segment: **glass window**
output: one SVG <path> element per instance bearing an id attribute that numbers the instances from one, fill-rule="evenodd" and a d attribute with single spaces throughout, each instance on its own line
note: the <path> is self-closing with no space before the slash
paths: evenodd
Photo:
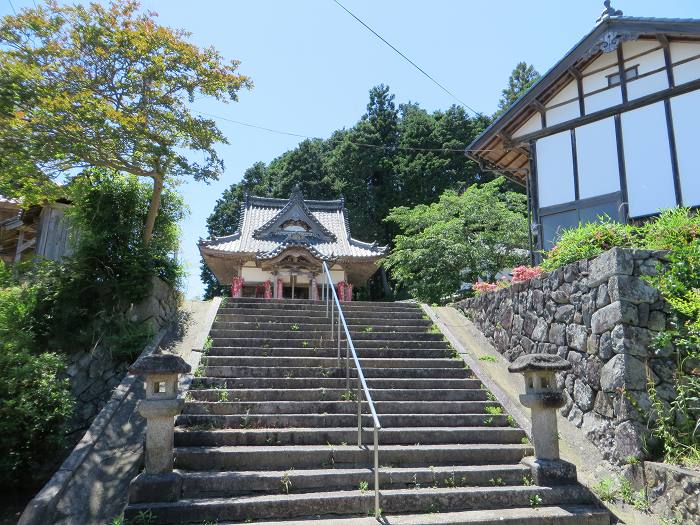
<path id="1" fill-rule="evenodd" d="M 543 248 L 548 251 L 555 245 L 563 229 L 572 228 L 578 226 L 578 213 L 576 209 L 541 217 L 541 221 L 543 234 Z"/>
<path id="2" fill-rule="evenodd" d="M 619 221 L 620 217 L 619 206 L 618 202 L 607 202 L 609 203 L 600 204 L 580 209 L 579 214 L 580 223 L 595 222 L 599 221 L 601 217 L 608 217 L 612 220 Z"/>

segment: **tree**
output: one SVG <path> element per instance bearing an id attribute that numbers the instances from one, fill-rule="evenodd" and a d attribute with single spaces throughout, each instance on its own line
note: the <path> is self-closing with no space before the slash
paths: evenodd
<path id="1" fill-rule="evenodd" d="M 209 96 L 221 101 L 237 100 L 237 92 L 252 85 L 248 78 L 237 73 L 238 61 L 225 62 L 214 48 L 201 49 L 189 42 L 187 32 L 158 25 L 154 13 L 140 13 L 138 3 L 132 0 L 115 0 L 106 7 L 95 3 L 85 6 L 63 6 L 52 0 L 45 4 L 4 18 L 0 24 L 0 42 L 5 48 L 0 54 L 1 81 L 0 96 L 0 189 L 14 189 L 17 196 L 24 196 L 26 185 L 16 184 L 17 177 L 44 181 L 91 167 L 110 169 L 152 179 L 153 189 L 143 231 L 144 241 L 151 240 L 164 186 L 172 180 L 186 175 L 204 181 L 216 179 L 223 170 L 223 163 L 214 149 L 214 144 L 227 142 L 215 123 L 192 112 L 188 106 L 197 96 Z M 184 154 L 188 151 L 196 152 L 201 161 L 191 161 Z"/>
<path id="2" fill-rule="evenodd" d="M 224 235 L 235 231 L 245 192 L 268 197 L 287 198 L 295 184 L 300 185 L 305 196 L 311 199 L 334 199 L 344 195 L 352 233 L 362 240 L 391 244 L 398 231 L 396 224 L 383 221 L 390 209 L 400 205 L 414 205 L 435 202 L 446 189 L 456 189 L 491 179 L 490 175 L 482 176 L 474 162 L 464 156 L 464 149 L 491 121 L 485 116 L 470 117 L 461 107 L 453 106 L 445 111 L 428 112 L 415 103 L 396 105 L 388 87 L 381 85 L 371 88 L 366 112 L 355 125 L 348 129 L 337 130 L 326 140 L 306 140 L 267 164 L 258 162 L 246 171 L 242 181 L 228 188 L 218 201 L 208 221 L 209 235 Z M 206 297 L 227 292 L 202 263 L 202 279 L 206 287 Z M 369 296 L 375 298 L 390 296 L 392 291 L 385 286 L 386 278 L 371 281 Z"/>
<path id="3" fill-rule="evenodd" d="M 502 96 L 498 104 L 498 109 L 495 116 L 499 116 L 511 105 L 540 78 L 540 74 L 536 71 L 532 65 L 529 65 L 525 62 L 519 62 L 514 69 L 511 74 L 508 81 L 508 86 L 502 90 Z"/>
<path id="4" fill-rule="evenodd" d="M 492 279 L 498 271 L 525 262 L 527 240 L 526 198 L 522 194 L 502 190 L 506 179 L 500 178 L 482 185 L 471 185 L 461 195 L 452 190 L 446 190 L 435 204 L 422 204 L 412 208 L 402 207 L 394 208 L 385 220 L 397 224 L 402 233 L 395 238 L 395 247 L 382 264 L 392 272 L 392 277 L 415 298 L 430 302 L 436 302 L 456 292 L 462 282 L 475 282 L 480 276 Z"/>

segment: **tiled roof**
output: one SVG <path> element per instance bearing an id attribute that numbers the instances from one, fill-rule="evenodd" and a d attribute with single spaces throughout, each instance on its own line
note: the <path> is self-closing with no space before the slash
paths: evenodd
<path id="1" fill-rule="evenodd" d="M 381 247 L 374 243 L 367 243 L 351 238 L 343 200 L 324 201 L 306 200 L 302 201 L 306 209 L 325 231 L 330 232 L 335 239 L 327 240 L 311 237 L 300 239 L 259 236 L 255 233 L 274 223 L 277 216 L 283 212 L 291 199 L 277 199 L 258 197 L 247 197 L 243 211 L 243 215 L 236 233 L 199 242 L 200 248 L 210 253 L 233 253 L 255 254 L 256 258 L 264 259 L 276 256 L 286 248 L 292 246 L 305 246 L 316 256 L 323 259 L 333 259 L 345 257 L 375 258 L 386 253 L 387 247 Z"/>

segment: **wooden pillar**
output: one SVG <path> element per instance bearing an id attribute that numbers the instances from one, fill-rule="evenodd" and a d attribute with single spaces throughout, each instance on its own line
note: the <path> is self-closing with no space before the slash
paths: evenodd
<path id="1" fill-rule="evenodd" d="M 273 297 L 274 299 L 278 299 L 278 282 L 277 284 L 278 278 L 278 273 L 276 270 L 272 272 L 273 292 Z"/>
<path id="2" fill-rule="evenodd" d="M 314 301 L 319 299 L 318 298 L 318 292 L 317 287 L 316 276 L 315 272 L 310 274 L 309 295 L 309 299 Z"/>

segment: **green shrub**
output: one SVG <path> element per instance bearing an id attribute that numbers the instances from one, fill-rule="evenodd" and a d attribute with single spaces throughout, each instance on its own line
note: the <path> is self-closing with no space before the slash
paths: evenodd
<path id="1" fill-rule="evenodd" d="M 547 272 L 565 265 L 584 259 L 594 257 L 616 246 L 631 247 L 635 245 L 635 232 L 634 227 L 614 222 L 607 217 L 601 222 L 590 222 L 578 227 L 564 230 L 554 248 L 546 253 L 545 258 L 540 267 Z"/>
<path id="2" fill-rule="evenodd" d="M 638 228 L 640 240 L 640 247 L 661 250 L 671 250 L 678 247 L 686 246 L 695 240 L 700 238 L 700 215 L 694 213 L 688 208 L 679 207 L 666 210 L 661 213 L 659 217 L 645 223 Z"/>
<path id="3" fill-rule="evenodd" d="M 59 355 L 52 353 L 33 355 L 21 350 L 3 349 L 0 355 L 0 369 L 3 373 L 3 380 L 0 384 L 0 432 L 4 438 L 0 442 L 0 485 L 33 480 L 37 465 L 46 464 L 47 459 L 54 458 L 63 446 L 65 426 L 72 412 L 73 401 L 67 379 L 60 379 L 64 369 L 64 361 Z"/>

